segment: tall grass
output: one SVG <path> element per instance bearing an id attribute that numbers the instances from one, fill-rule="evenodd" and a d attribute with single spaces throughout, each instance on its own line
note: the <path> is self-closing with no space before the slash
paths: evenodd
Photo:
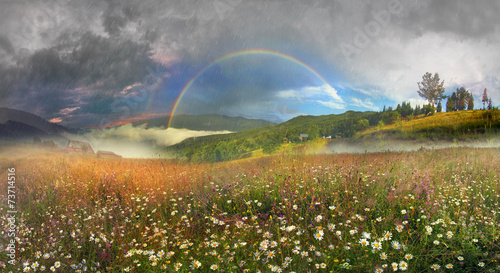
<path id="1" fill-rule="evenodd" d="M 16 167 L 18 199 L 18 265 L 1 264 L 1 272 L 33 271 L 78 272 L 258 272 L 335 272 L 347 270 L 354 272 L 391 272 L 394 268 L 411 272 L 444 271 L 451 266 L 454 272 L 483 272 L 499 270 L 500 236 L 499 214 L 500 186 L 498 182 L 500 170 L 498 149 L 449 149 L 402 153 L 380 153 L 357 155 L 303 155 L 275 156 L 213 164 L 187 164 L 161 160 L 102 159 L 67 155 L 49 155 L 4 161 L 1 166 Z M 7 225 L 5 206 L 2 210 L 2 227 Z M 1 261 L 7 261 L 6 251 L 1 253 Z M 5 205 L 6 194 L 0 196 Z M 3 179 L 2 188 L 8 188 Z"/>

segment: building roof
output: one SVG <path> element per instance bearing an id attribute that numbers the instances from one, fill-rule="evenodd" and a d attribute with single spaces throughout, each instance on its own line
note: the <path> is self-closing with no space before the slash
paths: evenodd
<path id="1" fill-rule="evenodd" d="M 68 143 L 67 148 L 71 148 L 83 150 L 87 149 L 88 152 L 94 152 L 90 144 L 86 142 L 73 140 L 69 140 Z"/>

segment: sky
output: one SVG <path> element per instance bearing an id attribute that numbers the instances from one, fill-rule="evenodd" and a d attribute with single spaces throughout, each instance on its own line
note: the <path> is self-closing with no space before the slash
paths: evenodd
<path id="1" fill-rule="evenodd" d="M 325 0 L 209 0 L 205 1 L 123 0 L 39 0 L 0 0 L 0 106 L 29 111 L 57 123 L 71 127 L 96 128 L 110 123 L 150 114 L 203 114 L 212 113 L 282 122 L 299 115 L 339 114 L 348 111 L 381 111 L 384 105 L 395 106 L 406 99 L 414 105 L 425 103 L 417 94 L 418 84 L 425 72 L 439 73 L 448 95 L 462 85 L 474 94 L 476 108 L 482 107 L 481 96 L 486 87 L 494 105 L 500 105 L 500 1 L 443 1 L 389 0 L 385 1 Z"/>

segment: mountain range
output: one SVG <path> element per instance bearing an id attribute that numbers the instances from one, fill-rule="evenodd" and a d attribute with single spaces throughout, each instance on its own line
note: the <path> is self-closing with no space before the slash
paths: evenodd
<path id="1" fill-rule="evenodd" d="M 6 141 L 23 142 L 30 142 L 36 137 L 43 139 L 59 141 L 68 140 L 62 135 L 65 133 L 78 133 L 78 129 L 69 128 L 61 125 L 49 122 L 41 117 L 28 112 L 2 107 L 0 107 L 0 140 Z"/>
<path id="2" fill-rule="evenodd" d="M 232 117 L 223 115 L 211 114 L 204 115 L 177 115 L 173 117 L 170 126 L 171 128 L 186 129 L 200 131 L 224 131 L 224 130 L 236 132 L 241 131 L 268 126 L 276 125 L 276 123 L 259 119 L 249 119 L 242 117 Z M 146 124 L 146 128 L 159 127 L 166 127 L 169 120 L 169 116 L 161 116 L 163 117 L 158 117 L 140 120 L 132 122 L 133 127 Z"/>
<path id="3" fill-rule="evenodd" d="M 63 135 L 68 134 L 83 134 L 89 131 L 89 129 L 81 129 L 69 128 L 58 124 L 52 123 L 37 115 L 24 111 L 2 107 L 0 107 L 0 140 L 4 141 L 23 142 L 31 142 L 36 137 L 45 140 L 54 140 L 57 144 L 69 140 Z M 263 120 L 253 119 L 249 119 L 241 117 L 231 117 L 220 115 L 210 114 L 212 115 L 180 115 L 173 118 L 171 124 L 171 128 L 186 129 L 200 131 L 240 131 L 274 125 L 275 123 Z M 163 116 L 159 117 L 139 119 L 132 122 L 132 126 L 139 126 L 144 125 L 148 128 L 165 128 L 169 120 L 169 116 Z"/>

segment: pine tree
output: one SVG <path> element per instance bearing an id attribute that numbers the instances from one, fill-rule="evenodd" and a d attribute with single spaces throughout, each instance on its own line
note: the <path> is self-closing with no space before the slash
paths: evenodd
<path id="1" fill-rule="evenodd" d="M 446 112 L 450 112 L 454 111 L 454 106 L 453 101 L 451 97 L 448 97 L 446 105 Z"/>
<path id="2" fill-rule="evenodd" d="M 411 106 L 410 102 L 403 101 L 401 107 L 401 116 L 406 117 L 412 114 L 413 112 L 413 110 Z"/>
<path id="3" fill-rule="evenodd" d="M 442 105 L 441 100 L 440 100 L 437 106 L 437 112 L 439 112 L 437 113 L 442 112 Z"/>
<path id="4" fill-rule="evenodd" d="M 485 88 L 482 96 L 483 110 L 485 110 L 485 105 L 488 101 L 487 89 Z"/>
<path id="5" fill-rule="evenodd" d="M 488 110 L 492 110 L 493 108 L 492 104 L 492 100 L 490 96 L 488 106 Z"/>
<path id="6" fill-rule="evenodd" d="M 420 105 L 416 105 L 415 109 L 414 110 L 414 115 L 416 116 L 420 115 L 420 111 L 421 111 Z"/>

